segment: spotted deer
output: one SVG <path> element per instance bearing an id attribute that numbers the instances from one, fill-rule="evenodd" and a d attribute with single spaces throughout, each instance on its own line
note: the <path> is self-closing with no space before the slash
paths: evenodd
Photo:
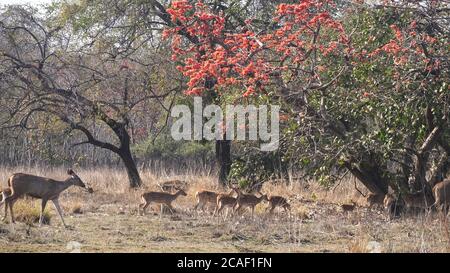
<path id="1" fill-rule="evenodd" d="M 436 184 L 433 188 L 433 193 L 435 200 L 435 207 L 446 215 L 448 214 L 450 203 L 450 179 L 447 179 L 443 181 Z"/>
<path id="2" fill-rule="evenodd" d="M 269 213 L 272 214 L 274 210 L 276 207 L 280 207 L 284 209 L 287 212 L 291 210 L 291 207 L 286 198 L 285 198 L 281 196 L 276 196 L 272 195 L 268 197 L 269 206 L 266 209 L 266 211 L 270 209 Z"/>
<path id="3" fill-rule="evenodd" d="M 227 212 L 225 216 L 226 219 L 228 215 L 228 209 L 233 209 L 236 204 L 237 198 L 232 196 L 236 189 L 233 188 L 229 193 L 222 193 L 217 195 L 216 202 L 216 209 L 214 213 L 214 217 L 216 214 L 220 215 L 220 214 L 223 210 L 223 209 L 227 208 Z"/>
<path id="4" fill-rule="evenodd" d="M 171 181 L 167 181 L 160 183 L 162 184 L 158 183 L 158 185 L 161 189 L 162 191 L 167 192 L 172 192 L 177 190 L 180 189 L 186 190 L 188 188 L 188 184 L 186 181 L 176 180 L 169 180 Z"/>
<path id="5" fill-rule="evenodd" d="M 142 194 L 141 197 L 141 202 L 139 205 L 139 212 L 140 214 L 142 211 L 142 215 L 145 215 L 145 211 L 148 206 L 152 203 L 162 204 L 161 205 L 161 215 L 162 213 L 162 205 L 164 205 L 168 206 L 172 213 L 174 212 L 174 208 L 172 206 L 172 202 L 180 196 L 187 196 L 186 192 L 179 188 L 177 192 L 173 194 L 165 192 L 147 192 Z"/>
<path id="6" fill-rule="evenodd" d="M 246 194 L 242 193 L 238 190 L 234 189 L 237 193 L 238 194 L 235 206 L 234 207 L 234 213 L 236 213 L 239 209 L 247 207 L 251 209 L 251 216 L 253 219 L 254 211 L 254 210 L 256 206 L 257 205 L 263 201 L 268 201 L 268 198 L 266 194 L 264 194 L 259 197 L 256 196 L 251 194 Z"/>
<path id="7" fill-rule="evenodd" d="M 407 211 L 412 211 L 416 209 L 425 210 L 431 209 L 434 203 L 435 203 L 432 197 L 427 195 L 422 192 L 418 192 L 420 193 L 408 193 L 402 194 L 402 198 L 405 203 Z"/>
<path id="8" fill-rule="evenodd" d="M 197 202 L 194 208 L 196 210 L 200 208 L 203 210 L 204 210 L 205 205 L 209 204 L 213 204 L 216 205 L 217 195 L 218 197 L 219 193 L 212 191 L 205 190 L 201 190 L 196 192 L 195 197 Z"/>

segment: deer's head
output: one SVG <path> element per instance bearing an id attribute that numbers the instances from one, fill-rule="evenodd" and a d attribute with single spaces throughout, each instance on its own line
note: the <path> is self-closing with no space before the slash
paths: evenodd
<path id="1" fill-rule="evenodd" d="M 178 195 L 187 196 L 187 194 L 184 190 L 177 187 L 176 188 L 178 192 L 176 194 Z"/>
<path id="2" fill-rule="evenodd" d="M 263 194 L 260 192 L 258 192 L 262 195 L 260 197 L 261 201 L 267 201 L 268 203 L 269 200 L 267 194 Z"/>
<path id="3" fill-rule="evenodd" d="M 84 182 L 78 177 L 72 169 L 69 169 L 67 172 L 67 173 L 70 177 L 69 179 L 72 184 L 76 186 L 78 186 L 82 188 L 86 188 L 86 186 Z"/>

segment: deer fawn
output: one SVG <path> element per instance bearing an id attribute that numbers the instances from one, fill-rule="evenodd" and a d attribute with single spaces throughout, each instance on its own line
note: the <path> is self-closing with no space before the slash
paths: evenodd
<path id="1" fill-rule="evenodd" d="M 269 205 L 266 209 L 266 212 L 269 208 L 270 209 L 269 213 L 272 214 L 274 209 L 277 207 L 281 207 L 282 208 L 287 212 L 291 210 L 291 207 L 286 198 L 285 198 L 281 196 L 270 196 L 268 199 Z"/>
<path id="2" fill-rule="evenodd" d="M 145 215 L 145 211 L 148 206 L 152 203 L 157 203 L 161 204 L 161 214 L 163 213 L 162 209 L 162 205 L 164 204 L 168 206 L 172 213 L 173 213 L 174 209 L 171 204 L 175 199 L 181 195 L 183 196 L 187 196 L 186 192 L 182 189 L 178 189 L 178 191 L 174 194 L 169 193 L 165 192 L 151 192 L 143 193 L 141 196 L 142 203 L 139 206 L 139 213 L 142 209 L 142 214 Z"/>
<path id="3" fill-rule="evenodd" d="M 430 209 L 434 203 L 434 201 L 431 197 L 427 195 L 422 192 L 423 193 L 413 193 L 415 194 L 407 193 L 402 195 L 402 198 L 405 203 L 407 210 L 407 211 L 411 211 L 415 209 L 419 209 L 424 210 Z"/>
<path id="4" fill-rule="evenodd" d="M 87 186 L 83 182 L 70 168 L 67 173 L 70 177 L 63 181 L 59 181 L 47 178 L 26 174 L 18 173 L 11 176 L 8 180 L 8 185 L 10 188 L 10 194 L 1 193 L 4 199 L 1 203 L 5 203 L 5 215 L 3 219 L 4 221 L 7 217 L 8 206 L 9 207 L 11 216 L 11 222 L 14 223 L 13 205 L 20 198 L 26 195 L 35 198 L 42 199 L 39 226 L 42 226 L 43 217 L 43 213 L 47 203 L 50 199 L 52 201 L 60 217 L 64 227 L 67 227 L 64 221 L 61 209 L 59 203 L 59 197 L 61 192 L 74 185 L 83 188 Z M 92 188 L 87 188 L 90 193 L 93 193 Z"/>
<path id="5" fill-rule="evenodd" d="M 228 214 L 228 209 L 230 208 L 234 208 L 234 207 L 236 204 L 237 198 L 233 197 L 232 195 L 235 190 L 234 188 L 228 193 L 222 193 L 217 195 L 216 202 L 216 208 L 213 215 L 214 216 L 215 216 L 217 212 L 218 216 L 222 211 L 225 208 L 227 208 L 227 212 L 225 216 L 225 220 L 227 218 Z"/>
<path id="6" fill-rule="evenodd" d="M 217 199 L 217 195 L 218 197 L 219 193 L 212 191 L 205 190 L 201 190 L 196 192 L 195 197 L 197 201 L 197 203 L 194 208 L 196 211 L 199 207 L 200 208 L 203 210 L 204 210 L 204 206 L 209 203 L 214 204 L 215 206 Z"/>
<path id="7" fill-rule="evenodd" d="M 436 184 L 433 188 L 433 193 L 435 200 L 435 205 L 437 209 L 438 209 L 445 214 L 443 215 L 446 216 L 449 210 L 450 202 L 450 179 L 447 179 L 443 181 Z"/>
<path id="8" fill-rule="evenodd" d="M 264 194 L 259 197 L 254 196 L 256 195 L 242 193 L 236 189 L 234 189 L 237 193 L 238 195 L 236 199 L 236 203 L 234 207 L 234 213 L 236 213 L 239 209 L 247 207 L 251 209 L 251 215 L 253 219 L 254 211 L 256 205 L 263 201 L 268 201 L 267 195 L 265 194 Z"/>
<path id="9" fill-rule="evenodd" d="M 234 191 L 235 190 L 232 190 L 228 193 L 219 193 L 212 191 L 204 190 L 200 190 L 202 191 L 197 191 L 195 196 L 197 201 L 197 203 L 194 208 L 196 211 L 199 207 L 203 209 L 204 211 L 204 206 L 209 203 L 214 204 L 215 208 L 216 211 L 218 203 L 217 201 L 219 196 L 231 196 Z"/>
<path id="10" fill-rule="evenodd" d="M 162 191 L 167 192 L 171 192 L 175 190 L 181 189 L 186 190 L 187 186 L 187 182 L 186 181 L 176 180 L 169 180 L 157 185 L 161 188 Z"/>

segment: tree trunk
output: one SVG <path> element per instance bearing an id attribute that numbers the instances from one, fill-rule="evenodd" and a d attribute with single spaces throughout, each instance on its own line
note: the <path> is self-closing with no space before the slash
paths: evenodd
<path id="1" fill-rule="evenodd" d="M 388 194 L 388 182 L 382 175 L 378 166 L 372 162 L 362 162 L 356 166 L 350 162 L 346 161 L 344 166 L 367 188 L 371 193 L 378 194 Z"/>
<path id="2" fill-rule="evenodd" d="M 410 186 L 414 192 L 419 191 L 424 191 L 426 194 L 431 195 L 431 186 L 427 182 L 426 178 L 426 174 L 428 169 L 428 163 L 430 155 L 430 151 L 435 147 L 438 141 L 443 130 L 443 126 L 438 125 L 431 130 L 430 131 L 427 137 L 418 152 L 416 152 L 416 159 L 414 163 L 414 174 L 413 172 L 414 177 L 412 177 L 412 182 Z"/>
<path id="3" fill-rule="evenodd" d="M 449 154 L 445 151 L 444 151 L 437 163 L 434 170 L 432 171 L 430 180 L 428 182 L 430 186 L 430 188 L 432 188 L 438 183 L 444 180 L 448 171 L 450 168 L 450 159 Z"/>
<path id="4" fill-rule="evenodd" d="M 130 151 L 129 147 L 122 147 L 122 149 L 120 149 L 119 155 L 123 162 L 125 166 L 127 172 L 129 183 L 131 188 L 136 188 L 141 186 L 142 185 L 142 181 L 139 174 L 135 161 Z"/>
<path id="5" fill-rule="evenodd" d="M 216 140 L 216 158 L 219 165 L 220 171 L 219 169 L 218 184 L 225 187 L 227 185 L 228 177 L 229 173 L 230 173 L 232 161 L 231 158 L 231 141 L 229 140 Z"/>
<path id="6" fill-rule="evenodd" d="M 130 188 L 136 188 L 142 186 L 142 181 L 139 174 L 136 163 L 132 155 L 130 147 L 131 142 L 130 137 L 126 128 L 125 124 L 121 123 L 120 124 L 116 123 L 111 127 L 114 131 L 118 137 L 120 141 L 120 145 L 118 153 L 122 160 L 125 166 L 129 180 Z"/>
<path id="7" fill-rule="evenodd" d="M 402 185 L 399 185 L 402 190 L 409 190 L 409 186 L 408 182 L 411 175 L 413 171 L 414 162 L 413 159 L 409 153 L 405 153 L 403 159 L 402 165 L 401 166 L 402 172 L 402 176 L 401 181 L 398 182 Z M 405 146 L 406 150 L 410 151 L 414 149 L 414 146 L 416 142 L 416 136 L 414 135 L 410 135 L 406 137 L 405 142 Z M 400 189 L 395 189 L 396 191 Z"/>

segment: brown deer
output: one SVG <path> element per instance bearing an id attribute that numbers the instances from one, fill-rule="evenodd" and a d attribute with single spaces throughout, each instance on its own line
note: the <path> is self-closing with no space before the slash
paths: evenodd
<path id="1" fill-rule="evenodd" d="M 212 191 L 205 190 L 201 190 L 196 192 L 195 196 L 197 203 L 194 208 L 196 210 L 201 207 L 202 211 L 204 210 L 204 206 L 209 203 L 216 205 L 217 199 L 217 195 L 218 197 L 219 193 Z"/>
<path id="2" fill-rule="evenodd" d="M 407 211 L 411 211 L 415 209 L 419 209 L 424 210 L 430 209 L 433 205 L 435 203 L 431 196 L 429 196 L 423 193 L 424 192 L 421 192 L 417 193 L 407 193 L 402 195 L 402 198 L 405 203 L 407 210 Z"/>
<path id="3" fill-rule="evenodd" d="M 355 201 L 351 200 L 351 203 L 341 204 L 341 207 L 343 211 L 347 213 L 352 211 L 357 207 L 357 203 Z"/>
<path id="4" fill-rule="evenodd" d="M 172 192 L 176 190 L 181 189 L 186 190 L 188 185 L 186 181 L 176 180 L 169 180 L 171 181 L 166 181 L 160 184 L 158 182 L 158 185 L 161 189 L 162 191 L 167 192 Z"/>
<path id="5" fill-rule="evenodd" d="M 59 196 L 63 191 L 72 186 L 78 186 L 86 189 L 91 193 L 93 192 L 91 188 L 87 188 L 83 181 L 70 169 L 69 169 L 67 173 L 70 177 L 63 181 L 59 181 L 47 178 L 21 173 L 13 174 L 8 180 L 8 185 L 10 189 L 10 195 L 2 194 L 5 199 L 1 202 L 5 204 L 5 215 L 3 219 L 4 221 L 7 217 L 8 206 L 9 207 L 11 216 L 11 222 L 14 223 L 13 205 L 20 198 L 24 196 L 29 196 L 35 198 L 42 199 L 39 226 L 42 225 L 44 210 L 48 201 L 51 200 L 60 217 L 64 227 L 67 227 L 64 221 L 61 209 L 59 203 Z"/>
<path id="6" fill-rule="evenodd" d="M 274 209 L 277 207 L 281 207 L 282 208 L 287 212 L 291 210 L 291 207 L 286 198 L 285 198 L 281 196 L 273 196 L 273 195 L 268 198 L 269 206 L 266 208 L 266 212 L 269 208 L 270 209 L 269 213 L 272 214 Z"/>
<path id="7" fill-rule="evenodd" d="M 236 213 L 239 209 L 247 207 L 251 209 L 251 215 L 253 219 L 254 211 L 255 207 L 261 202 L 265 200 L 266 201 L 268 201 L 268 198 L 266 194 L 264 194 L 259 197 L 256 196 L 251 194 L 245 194 L 236 189 L 234 189 L 237 193 L 238 194 L 235 206 L 234 207 L 234 213 Z"/>
<path id="8" fill-rule="evenodd" d="M 225 208 L 227 208 L 227 212 L 225 216 L 225 220 L 227 218 L 228 214 L 228 210 L 229 208 L 233 209 L 236 204 L 237 198 L 233 197 L 232 195 L 235 190 L 234 188 L 228 193 L 222 193 L 217 195 L 216 202 L 216 209 L 214 212 L 213 216 L 215 216 L 217 212 L 218 216 L 222 211 Z"/>
<path id="9" fill-rule="evenodd" d="M 435 200 L 435 207 L 445 214 L 446 216 L 448 212 L 450 204 L 450 179 L 447 179 L 443 181 L 436 184 L 433 188 L 433 193 Z"/>
<path id="10" fill-rule="evenodd" d="M 152 203 L 156 203 L 161 204 L 161 216 L 163 212 L 162 209 L 162 205 L 164 204 L 169 207 L 169 208 L 173 214 L 174 210 L 174 209 L 171 204 L 176 199 L 180 196 L 187 196 L 186 192 L 182 189 L 178 189 L 178 191 L 174 194 L 169 193 L 165 192 L 147 192 L 142 194 L 141 197 L 142 202 L 139 205 L 139 212 L 142 211 L 142 214 L 145 215 L 145 211 L 148 206 Z"/>
<path id="11" fill-rule="evenodd" d="M 219 193 L 212 191 L 205 190 L 201 190 L 196 192 L 195 197 L 196 197 L 197 203 L 194 208 L 196 211 L 199 207 L 203 209 L 204 211 L 204 206 L 209 203 L 214 204 L 215 208 L 216 211 L 218 203 L 217 201 L 219 195 L 226 196 L 224 195 L 230 196 L 233 194 L 234 190 L 232 190 L 228 193 Z"/>

